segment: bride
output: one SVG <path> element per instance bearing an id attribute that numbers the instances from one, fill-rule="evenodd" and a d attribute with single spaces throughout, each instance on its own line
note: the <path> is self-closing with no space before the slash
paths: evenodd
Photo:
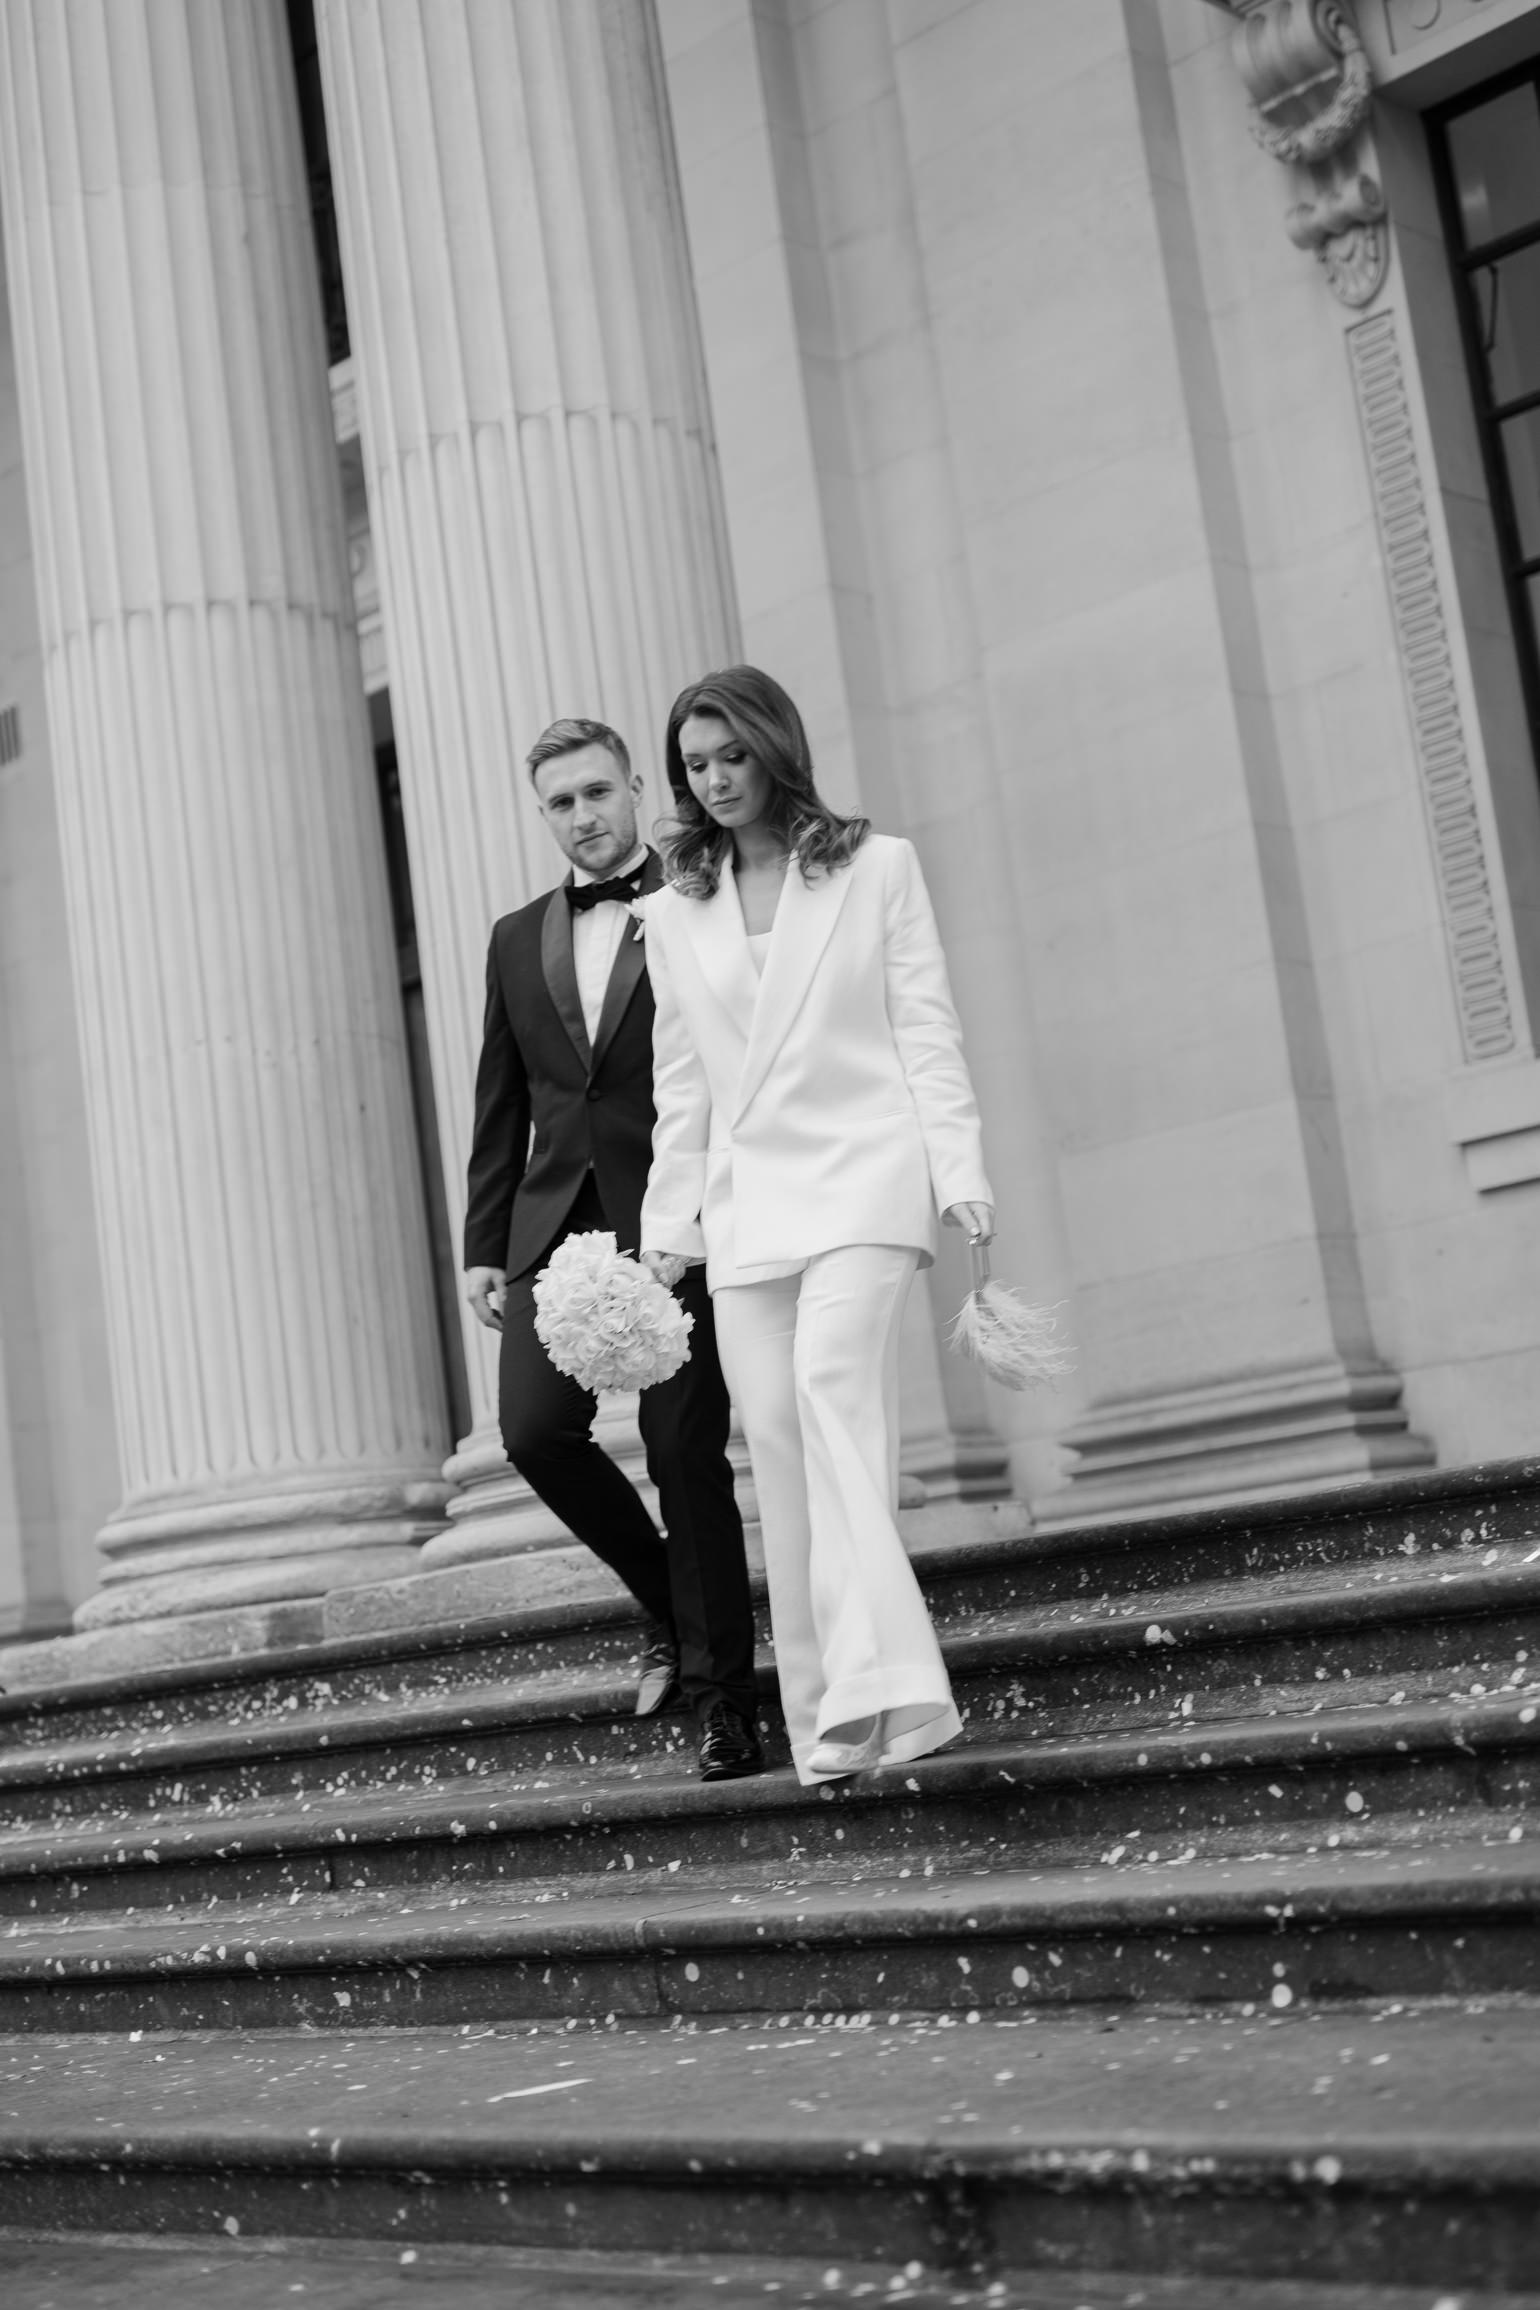
<path id="1" fill-rule="evenodd" d="M 646 903 L 647 957 L 653 991 L 656 1127 L 641 1229 L 643 1258 L 668 1283 L 704 1256 L 724 1371 L 743 1424 L 760 1508 L 781 1698 L 799 1778 L 810 1784 L 927 1753 L 961 1729 L 941 1653 L 897 1529 L 899 1337 L 912 1276 L 932 1258 L 935 1212 L 987 1239 L 994 1223 L 977 1113 L 931 906 L 912 845 L 835 812 L 817 795 L 804 727 L 794 702 L 767 673 L 741 665 L 689 685 L 670 712 L 666 759 L 677 812 L 664 841 L 671 884 Z"/>

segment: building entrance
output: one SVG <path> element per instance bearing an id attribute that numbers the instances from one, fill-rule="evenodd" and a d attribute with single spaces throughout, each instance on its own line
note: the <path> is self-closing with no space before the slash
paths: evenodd
<path id="1" fill-rule="evenodd" d="M 441 1155 L 398 765 L 387 692 L 376 692 L 370 699 L 380 803 L 419 1151 L 433 1262 L 435 1298 L 453 1438 L 465 1437 L 473 1426 L 459 1313 L 460 1262 L 450 1226 Z"/>

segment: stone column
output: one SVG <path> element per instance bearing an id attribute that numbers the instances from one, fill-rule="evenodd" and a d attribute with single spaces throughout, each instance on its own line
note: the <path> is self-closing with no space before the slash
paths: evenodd
<path id="1" fill-rule="evenodd" d="M 442 1520 L 442 1389 L 372 767 L 356 652 L 302 159 L 282 0 L 0 0 L 0 180 L 124 1483 L 124 1502 L 104 1532 L 105 1586 L 79 1616 L 88 1625 L 302 1597 L 411 1567 L 420 1538 Z"/>
<path id="2" fill-rule="evenodd" d="M 597 715 L 621 729 L 662 807 L 661 737 L 668 704 L 685 679 L 733 655 L 735 631 L 690 283 L 651 0 L 319 0 L 317 14 L 365 465 L 380 578 L 446 1175 L 459 1228 L 490 923 L 553 882 L 561 864 L 538 817 L 521 761 L 541 726 L 559 714 Z M 561 1537 L 508 1468 L 496 1436 L 494 1343 L 466 1317 L 475 1429 L 447 1471 L 463 1486 L 431 1561 Z"/>

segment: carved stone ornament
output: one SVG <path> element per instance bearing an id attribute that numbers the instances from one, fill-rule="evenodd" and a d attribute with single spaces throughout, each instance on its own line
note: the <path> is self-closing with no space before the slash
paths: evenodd
<path id="1" fill-rule="evenodd" d="M 1306 173 L 1309 193 L 1287 211 L 1286 228 L 1295 245 L 1316 255 L 1338 300 L 1351 307 L 1367 306 L 1384 282 L 1389 255 L 1383 192 L 1368 164 L 1367 132 L 1374 92 L 1368 58 L 1347 0 L 1209 0 L 1239 19 L 1233 54 L 1250 99 L 1249 120 L 1255 139 L 1272 158 Z"/>

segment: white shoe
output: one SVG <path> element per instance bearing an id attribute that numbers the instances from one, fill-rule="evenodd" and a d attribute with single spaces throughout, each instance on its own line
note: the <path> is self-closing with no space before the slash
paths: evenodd
<path id="1" fill-rule="evenodd" d="M 871 1722 L 871 1729 L 861 1741 L 843 1741 L 827 1738 L 818 1743 L 808 1757 L 806 1768 L 809 1774 L 821 1779 L 845 1777 L 869 1768 L 879 1761 L 883 1743 L 883 1719 L 880 1713 Z"/>

